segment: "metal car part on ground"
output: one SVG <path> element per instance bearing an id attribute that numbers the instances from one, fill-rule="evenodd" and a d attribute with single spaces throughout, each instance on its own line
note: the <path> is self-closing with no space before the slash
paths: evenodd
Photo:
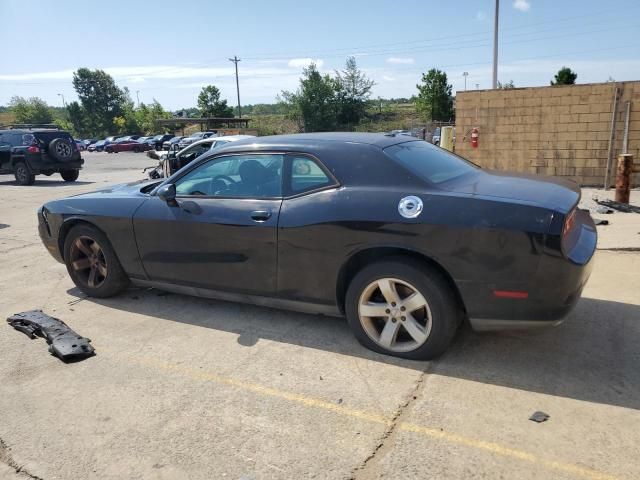
<path id="1" fill-rule="evenodd" d="M 25 334 L 31 338 L 41 337 L 45 339 L 49 345 L 49 352 L 58 357 L 64 361 L 77 360 L 95 355 L 95 351 L 92 345 L 90 345 L 91 340 L 78 334 L 61 320 L 43 313 L 42 310 L 34 310 L 15 314 L 7 318 L 7 322 L 17 330 Z"/>

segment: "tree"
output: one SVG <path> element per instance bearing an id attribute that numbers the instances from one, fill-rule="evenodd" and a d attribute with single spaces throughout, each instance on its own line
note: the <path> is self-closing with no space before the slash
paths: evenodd
<path id="1" fill-rule="evenodd" d="M 431 120 L 449 121 L 453 116 L 453 110 L 452 87 L 448 82 L 446 73 L 434 68 L 422 75 L 422 83 L 417 85 L 419 93 L 417 99 L 417 109 Z"/>
<path id="2" fill-rule="evenodd" d="M 92 134 L 87 129 L 86 120 L 84 111 L 81 106 L 77 101 L 73 101 L 67 105 L 67 112 L 68 120 L 71 124 L 76 135 L 83 137 Z"/>
<path id="3" fill-rule="evenodd" d="M 158 120 L 170 118 L 171 114 L 165 111 L 159 102 L 155 98 L 150 105 L 141 104 L 135 112 L 136 119 L 139 129 L 146 134 L 155 133 L 162 130 L 158 122 Z"/>
<path id="4" fill-rule="evenodd" d="M 558 72 L 555 76 L 555 81 L 552 80 L 550 83 L 552 85 L 572 85 L 576 83 L 577 73 L 573 72 L 570 68 L 563 66 Z"/>
<path id="5" fill-rule="evenodd" d="M 346 61 L 345 68 L 342 72 L 336 71 L 336 99 L 339 107 L 338 114 L 338 121 L 340 124 L 347 125 L 357 124 L 365 115 L 367 102 L 371 94 L 371 90 L 375 82 L 367 78 L 358 68 L 354 57 L 348 57 Z"/>
<path id="6" fill-rule="evenodd" d="M 286 105 L 289 117 L 294 119 L 303 125 L 306 132 L 334 130 L 336 126 L 337 114 L 336 92 L 337 88 L 336 81 L 328 75 L 321 75 L 317 69 L 316 65 L 312 63 L 304 69 L 299 88 L 295 93 L 285 91 L 281 93 L 282 102 Z"/>
<path id="7" fill-rule="evenodd" d="M 73 85 L 78 95 L 85 118 L 87 131 L 93 136 L 106 135 L 113 130 L 115 117 L 123 117 L 125 104 L 127 100 L 125 91 L 119 88 L 111 76 L 102 70 L 90 70 L 86 68 L 80 68 L 73 74 Z"/>
<path id="8" fill-rule="evenodd" d="M 500 89 L 512 89 L 516 88 L 514 83 L 513 80 L 509 80 L 511 81 L 504 83 L 498 82 L 498 84 L 497 88 Z"/>
<path id="9" fill-rule="evenodd" d="M 14 116 L 17 123 L 44 124 L 53 123 L 53 114 L 50 108 L 45 101 L 37 97 L 32 97 L 28 99 L 19 96 L 15 96 L 10 99 L 9 105 L 10 109 Z"/>
<path id="10" fill-rule="evenodd" d="M 203 88 L 198 96 L 198 106 L 201 112 L 201 115 L 205 117 L 233 117 L 233 109 L 227 105 L 227 100 L 220 100 L 220 92 L 218 88 L 213 85 L 209 85 Z"/>

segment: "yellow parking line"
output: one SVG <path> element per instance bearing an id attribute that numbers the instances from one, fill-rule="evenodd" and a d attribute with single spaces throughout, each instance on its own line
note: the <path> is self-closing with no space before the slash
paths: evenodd
<path id="1" fill-rule="evenodd" d="M 172 372 L 198 380 L 226 385 L 236 388 L 297 403 L 309 407 L 333 412 L 342 415 L 388 426 L 393 422 L 387 417 L 314 398 L 257 384 L 173 364 L 149 357 L 133 356 L 100 347 L 96 347 L 100 353 L 118 353 L 121 357 L 125 357 L 139 364 L 167 372 Z M 619 478 L 599 471 L 568 463 L 546 460 L 535 454 L 494 443 L 436 429 L 405 422 L 401 422 L 397 425 L 400 430 L 414 433 L 424 436 L 445 441 L 452 444 L 461 445 L 488 452 L 504 457 L 513 458 L 549 469 L 566 473 L 582 478 L 592 480 L 620 480 Z"/>

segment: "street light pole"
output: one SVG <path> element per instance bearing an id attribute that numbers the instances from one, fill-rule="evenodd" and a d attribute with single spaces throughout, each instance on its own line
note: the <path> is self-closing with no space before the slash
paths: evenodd
<path id="1" fill-rule="evenodd" d="M 468 90 L 467 89 L 467 78 L 469 74 L 469 73 L 465 71 L 462 75 L 463 75 L 464 79 L 464 91 Z"/>
<path id="2" fill-rule="evenodd" d="M 498 59 L 498 36 L 499 14 L 499 0 L 495 0 L 494 30 L 493 60 L 493 69 L 492 88 L 496 90 L 498 81 L 497 79 Z"/>
<path id="3" fill-rule="evenodd" d="M 241 60 L 234 55 L 234 57 L 233 58 L 229 58 L 229 61 L 233 62 L 235 65 L 235 71 L 236 81 L 237 93 L 238 111 L 238 115 L 240 119 L 242 116 L 241 111 L 240 96 L 239 89 L 238 68 L 238 64 Z"/>
<path id="4" fill-rule="evenodd" d="M 139 92 L 139 90 L 136 90 L 137 102 L 138 109 L 140 107 Z"/>
<path id="5" fill-rule="evenodd" d="M 60 93 L 56 94 L 62 98 L 62 100 L 64 108 L 66 108 L 66 104 L 64 96 L 62 93 Z"/>

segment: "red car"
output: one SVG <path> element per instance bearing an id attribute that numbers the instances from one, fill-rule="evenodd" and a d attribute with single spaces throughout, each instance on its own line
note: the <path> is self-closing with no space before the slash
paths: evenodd
<path id="1" fill-rule="evenodd" d="M 110 153 L 116 153 L 126 151 L 132 151 L 137 153 L 149 150 L 151 148 L 148 144 L 144 143 L 140 143 L 135 140 L 123 140 L 117 142 L 108 144 L 105 148 L 105 152 Z"/>

